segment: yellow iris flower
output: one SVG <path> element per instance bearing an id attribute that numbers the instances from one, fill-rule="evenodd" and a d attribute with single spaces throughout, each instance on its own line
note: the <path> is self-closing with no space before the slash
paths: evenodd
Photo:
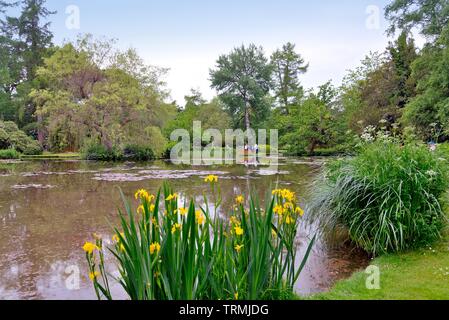
<path id="1" fill-rule="evenodd" d="M 239 253 L 240 253 L 240 252 L 244 247 L 244 245 L 236 245 L 235 248 L 236 252 Z"/>
<path id="2" fill-rule="evenodd" d="M 176 232 L 181 230 L 182 229 L 182 225 L 178 223 L 174 224 L 172 227 L 172 231 L 171 229 L 172 234 L 176 233 Z"/>
<path id="3" fill-rule="evenodd" d="M 83 249 L 86 253 L 91 254 L 92 254 L 94 250 L 98 249 L 98 247 L 94 244 L 90 242 L 86 242 L 83 247 Z"/>
<path id="4" fill-rule="evenodd" d="M 205 221 L 206 221 L 206 217 L 204 216 L 203 212 L 198 210 L 198 212 L 197 210 L 195 214 L 196 216 L 196 221 L 198 224 L 199 225 L 204 225 Z"/>
<path id="5" fill-rule="evenodd" d="M 178 196 L 175 192 L 175 194 L 169 195 L 166 199 L 166 201 L 170 201 L 175 200 L 179 197 Z"/>
<path id="6" fill-rule="evenodd" d="M 89 275 L 89 279 L 93 282 L 99 275 L 100 277 L 100 273 L 96 271 L 94 272 L 90 272 Z"/>
<path id="7" fill-rule="evenodd" d="M 206 177 L 204 181 L 207 183 L 217 183 L 218 181 L 218 176 L 212 175 L 210 175 Z"/>
<path id="8" fill-rule="evenodd" d="M 156 242 L 150 245 L 150 253 L 152 256 L 155 252 L 158 253 L 160 251 L 161 247 L 159 243 Z"/>
<path id="9" fill-rule="evenodd" d="M 244 230 L 239 226 L 236 226 L 234 229 L 235 232 L 237 236 L 242 236 L 244 234 Z"/>

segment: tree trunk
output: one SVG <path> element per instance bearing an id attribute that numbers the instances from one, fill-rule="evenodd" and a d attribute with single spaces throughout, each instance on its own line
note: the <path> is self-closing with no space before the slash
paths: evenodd
<path id="1" fill-rule="evenodd" d="M 250 106 L 249 102 L 246 102 L 245 111 L 245 123 L 246 129 L 248 132 L 251 127 L 250 120 Z"/>
<path id="2" fill-rule="evenodd" d="M 309 145 L 308 149 L 309 155 L 313 155 L 314 152 L 317 145 L 318 144 L 316 140 L 313 140 Z"/>
<path id="3" fill-rule="evenodd" d="M 42 121 L 43 123 L 42 115 L 39 114 L 37 117 L 38 129 L 37 135 L 38 141 L 43 147 L 45 140 L 45 135 L 42 127 L 43 127 Z"/>

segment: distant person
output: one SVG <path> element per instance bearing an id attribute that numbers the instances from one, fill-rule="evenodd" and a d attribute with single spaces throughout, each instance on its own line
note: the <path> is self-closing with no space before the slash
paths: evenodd
<path id="1" fill-rule="evenodd" d="M 257 157 L 259 154 L 259 147 L 257 143 L 254 147 L 254 151 L 255 150 Z"/>

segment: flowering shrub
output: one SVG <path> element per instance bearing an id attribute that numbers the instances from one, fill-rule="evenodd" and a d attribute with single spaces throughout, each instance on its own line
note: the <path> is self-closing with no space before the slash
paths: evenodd
<path id="1" fill-rule="evenodd" d="M 213 206 L 208 206 L 208 199 L 204 197 L 205 204 L 202 208 L 192 201 L 189 205 L 180 203 L 179 196 L 167 185 L 155 196 L 150 194 L 145 190 L 140 190 L 134 195 L 137 202 L 137 212 L 125 199 L 126 214 L 120 213 L 121 224 L 119 228 L 115 228 L 114 245 L 107 249 L 115 256 L 120 275 L 117 280 L 132 300 L 200 300 L 219 299 L 223 300 L 236 299 L 285 299 L 292 298 L 295 285 L 311 251 L 315 238 L 310 244 L 301 264 L 297 266 L 295 241 L 299 225 L 304 212 L 297 204 L 295 194 L 288 190 L 275 190 L 267 198 L 265 210 L 261 208 L 257 199 L 246 199 L 242 194 L 236 197 L 233 211 L 228 221 L 219 216 L 218 209 L 222 202 L 217 176 L 208 176 L 204 181 L 213 189 Z M 97 236 L 94 243 L 87 242 L 84 247 L 89 268 L 89 275 L 99 299 L 112 299 L 110 288 L 110 276 L 105 270 L 105 249 L 102 239 Z M 210 212 L 209 207 L 214 208 L 214 212 Z"/>

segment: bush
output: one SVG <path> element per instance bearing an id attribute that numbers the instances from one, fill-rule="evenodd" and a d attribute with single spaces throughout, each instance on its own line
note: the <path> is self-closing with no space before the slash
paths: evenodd
<path id="1" fill-rule="evenodd" d="M 0 126 L 0 149 L 3 149 L 8 148 L 9 144 L 9 135 L 4 128 L 1 128 Z"/>
<path id="2" fill-rule="evenodd" d="M 5 150 L 0 150 L 0 159 L 19 159 L 20 157 L 20 153 L 13 149 L 7 149 Z"/>
<path id="3" fill-rule="evenodd" d="M 109 149 L 103 145 L 99 144 L 95 144 L 91 145 L 88 145 L 82 152 L 84 159 L 94 161 L 119 161 L 123 160 L 123 153 L 118 148 L 114 147 L 111 149 Z"/>
<path id="4" fill-rule="evenodd" d="M 147 161 L 154 160 L 155 156 L 153 151 L 150 147 L 134 145 L 129 145 L 125 147 L 123 152 L 123 156 L 125 160 L 134 161 Z"/>
<path id="5" fill-rule="evenodd" d="M 171 157 L 171 150 L 180 142 L 176 141 L 171 141 L 167 143 L 165 147 L 165 151 L 163 152 L 162 157 L 165 159 L 170 159 Z"/>
<path id="6" fill-rule="evenodd" d="M 27 145 L 26 145 L 24 149 L 22 151 L 24 155 L 28 155 L 32 156 L 37 155 L 41 155 L 43 152 L 43 150 L 39 143 L 36 141 L 32 141 Z"/>
<path id="7" fill-rule="evenodd" d="M 121 224 L 115 228 L 112 244 L 106 247 L 101 237 L 96 236 L 94 242 L 86 242 L 83 248 L 86 254 L 91 279 L 98 298 L 113 299 L 109 286 L 112 278 L 106 271 L 104 252 L 111 252 L 119 268 L 120 276 L 112 279 L 121 285 L 130 299 L 135 300 L 236 300 L 293 299 L 295 285 L 311 251 L 315 238 L 310 243 L 302 260 L 297 255 L 296 241 L 303 210 L 297 206 L 295 194 L 287 190 L 278 190 L 266 197 L 266 205 L 263 210 L 256 199 L 249 199 L 248 204 L 242 196 L 237 197 L 230 221 L 224 221 L 220 215 L 209 211 L 210 207 L 217 209 L 222 202 L 220 188 L 217 184 L 218 177 L 210 176 L 206 180 L 213 192 L 214 203 L 209 206 L 207 199 L 203 207 L 193 201 L 182 204 L 177 194 L 167 185 L 155 197 L 144 190 L 139 190 L 135 196 L 137 201 L 133 207 L 125 200 L 125 213 L 119 212 Z"/>
<path id="8" fill-rule="evenodd" d="M 0 148 L 14 149 L 18 151 L 27 155 L 38 155 L 42 153 L 42 148 L 38 142 L 27 135 L 22 131 L 18 129 L 17 125 L 13 122 L 4 122 L 0 121 Z"/>
<path id="9" fill-rule="evenodd" d="M 88 144 L 83 148 L 82 153 L 83 158 L 87 160 L 96 161 L 145 161 L 154 160 L 155 156 L 153 151 L 150 147 L 135 145 L 130 145 L 126 146 L 123 150 L 118 147 L 114 147 L 110 149 L 103 145 L 93 143 L 95 144 Z"/>
<path id="10" fill-rule="evenodd" d="M 397 252 L 430 244 L 439 237 L 446 218 L 442 208 L 441 198 L 448 186 L 447 168 L 443 160 L 430 152 L 426 146 L 409 144 L 403 147 L 393 142 L 380 141 L 363 147 L 359 155 L 352 159 L 342 159 L 330 163 L 326 168 L 322 179 L 315 183 L 310 210 L 312 219 L 319 222 L 323 230 L 334 232 L 342 226 L 348 230 L 350 239 L 358 246 L 375 255 L 391 252 Z"/>
<path id="11" fill-rule="evenodd" d="M 447 161 L 449 161 L 449 143 L 445 143 L 437 146 L 437 150 L 436 153 L 439 157 L 443 158 Z"/>

